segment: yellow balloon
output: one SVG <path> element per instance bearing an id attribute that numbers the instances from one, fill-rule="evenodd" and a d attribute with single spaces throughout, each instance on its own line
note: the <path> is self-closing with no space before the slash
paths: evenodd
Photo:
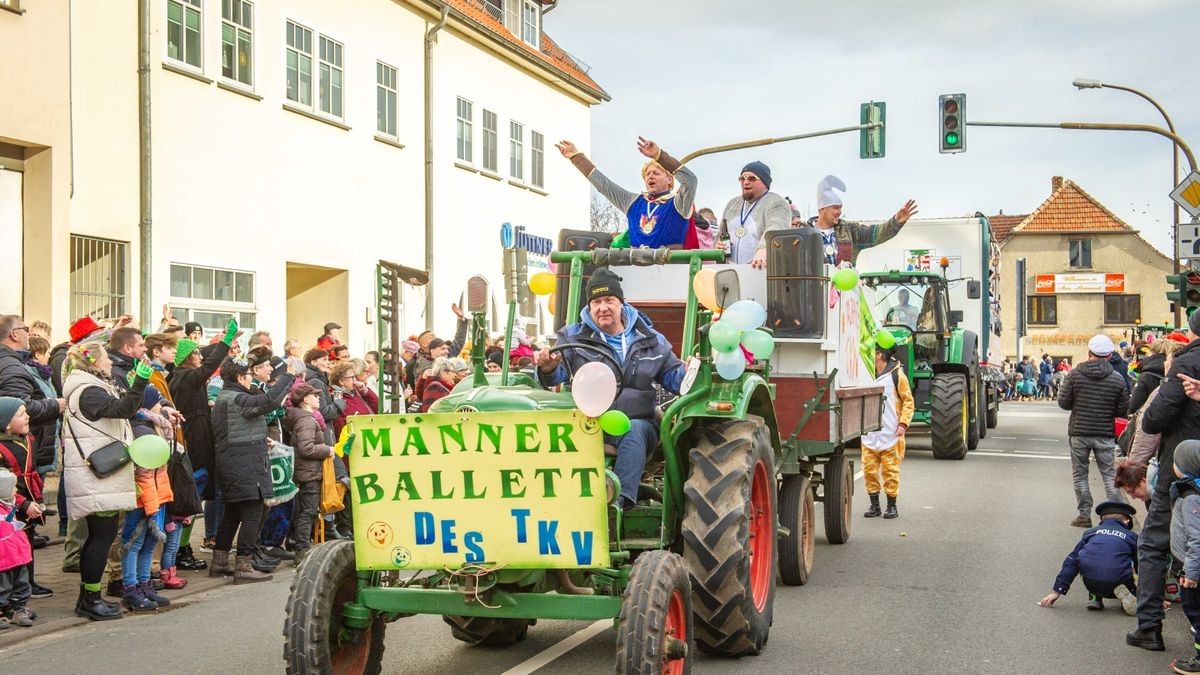
<path id="1" fill-rule="evenodd" d="M 554 274 L 547 271 L 535 273 L 528 281 L 528 285 L 532 293 L 539 296 L 549 295 L 554 292 L 556 279 Z"/>
<path id="2" fill-rule="evenodd" d="M 715 271 L 707 268 L 698 271 L 693 280 L 693 286 L 698 302 L 703 306 L 711 311 L 719 311 L 720 308 L 716 296 Z"/>
<path id="3" fill-rule="evenodd" d="M 555 312 L 554 307 L 554 301 L 550 300 L 547 304 L 547 312 L 553 317 Z"/>

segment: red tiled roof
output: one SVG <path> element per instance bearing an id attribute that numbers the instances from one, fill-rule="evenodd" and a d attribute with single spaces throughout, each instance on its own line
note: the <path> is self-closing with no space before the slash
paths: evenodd
<path id="1" fill-rule="evenodd" d="M 1133 229 L 1071 180 L 1063 180 L 1061 185 L 1036 209 L 1023 221 L 1012 229 L 1012 234 L 1030 232 L 1133 232 Z"/>
<path id="2" fill-rule="evenodd" d="M 514 34 L 484 8 L 482 0 L 445 0 L 446 4 L 473 20 L 484 28 L 539 60 L 557 69 L 586 88 L 593 89 L 603 100 L 610 100 L 606 91 L 581 68 L 579 64 L 555 43 L 543 30 L 541 34 L 540 50 L 529 45 Z"/>
<path id="3" fill-rule="evenodd" d="M 1028 218 L 1028 214 L 1020 215 L 1005 215 L 1001 214 L 988 217 L 991 228 L 996 241 L 1002 243 L 1009 237 L 1013 228 Z"/>

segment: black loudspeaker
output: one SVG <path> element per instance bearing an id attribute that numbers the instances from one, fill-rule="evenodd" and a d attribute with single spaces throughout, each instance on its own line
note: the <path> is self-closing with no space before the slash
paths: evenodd
<path id="1" fill-rule="evenodd" d="M 556 251 L 580 251 L 611 247 L 613 234 L 604 232 L 572 230 L 560 230 Z M 556 282 L 554 298 L 554 330 L 556 331 L 568 322 L 575 323 L 578 317 L 566 317 L 570 279 L 570 264 L 560 263 L 555 267 Z M 595 270 L 596 265 L 584 265 L 583 272 L 582 286 L 586 286 L 587 281 Z"/>
<path id="2" fill-rule="evenodd" d="M 827 289 L 828 279 L 825 275 L 822 235 L 813 227 L 806 226 L 787 230 L 769 231 L 766 236 L 768 317 L 767 324 L 778 338 L 821 338 L 824 334 L 827 305 Z"/>

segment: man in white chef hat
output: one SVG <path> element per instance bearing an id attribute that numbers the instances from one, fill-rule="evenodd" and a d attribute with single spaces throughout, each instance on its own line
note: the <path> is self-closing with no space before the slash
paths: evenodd
<path id="1" fill-rule="evenodd" d="M 839 191 L 846 191 L 846 186 L 842 180 L 832 175 L 827 175 L 819 183 L 817 189 L 818 215 L 810 221 L 823 236 L 825 258 L 827 263 L 837 265 L 844 263 L 855 264 L 860 251 L 880 244 L 894 237 L 902 227 L 918 211 L 916 202 L 910 198 L 886 223 L 871 225 L 842 221 L 842 202 Z"/>

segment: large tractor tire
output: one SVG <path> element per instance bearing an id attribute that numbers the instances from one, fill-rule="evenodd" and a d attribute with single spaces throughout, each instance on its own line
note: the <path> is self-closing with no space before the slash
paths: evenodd
<path id="1" fill-rule="evenodd" d="M 695 656 L 691 581 L 686 567 L 680 555 L 664 550 L 651 550 L 636 558 L 622 602 L 616 647 L 616 674 L 621 675 L 682 675 L 690 672 Z"/>
<path id="2" fill-rule="evenodd" d="M 342 624 L 342 606 L 356 599 L 358 590 L 353 541 L 341 540 L 321 544 L 311 549 L 295 574 L 286 608 L 284 658 L 288 675 L 300 675 L 332 673 L 351 675 L 380 673 L 384 648 L 385 621 L 381 615 L 373 616 L 370 626 L 362 630 L 346 630 Z"/>
<path id="3" fill-rule="evenodd" d="M 844 544 L 850 538 L 852 518 L 851 514 L 854 480 L 848 459 L 844 453 L 844 449 L 840 449 L 824 464 L 823 489 L 822 496 L 825 534 L 829 543 L 837 545 Z"/>
<path id="4" fill-rule="evenodd" d="M 784 476 L 779 492 L 778 504 L 780 524 L 790 532 L 780 539 L 779 568 L 780 578 L 784 584 L 792 586 L 805 585 L 811 576 L 814 562 L 815 526 L 815 500 L 810 477 L 801 473 Z"/>
<path id="5" fill-rule="evenodd" d="M 443 620 L 451 627 L 451 633 L 454 638 L 474 646 L 499 647 L 508 647 L 524 640 L 532 621 L 528 619 L 510 619 L 469 616 L 443 616 Z"/>
<path id="6" fill-rule="evenodd" d="M 981 432 L 980 430 L 983 425 L 983 420 L 981 412 L 977 409 L 978 401 L 978 396 L 973 397 L 968 393 L 967 397 L 969 406 L 967 424 L 967 450 L 973 450 L 977 448 L 981 437 Z"/>
<path id="7" fill-rule="evenodd" d="M 995 429 L 998 425 L 999 404 L 997 402 L 997 406 L 993 408 L 989 406 L 986 413 L 986 426 L 990 429 Z"/>
<path id="8" fill-rule="evenodd" d="M 749 416 L 746 420 L 714 421 L 703 427 L 698 444 L 689 452 L 690 472 L 684 487 L 685 500 L 682 526 L 683 556 L 692 579 L 697 646 L 704 652 L 730 656 L 758 654 L 767 641 L 772 618 L 775 585 L 777 546 L 774 457 L 768 429 L 760 418 Z"/>
<path id="9" fill-rule="evenodd" d="M 930 422 L 933 456 L 939 459 L 954 459 L 959 460 L 965 458 L 968 449 L 969 423 L 969 405 L 967 383 L 965 376 L 958 373 L 942 373 L 934 376 L 931 385 L 931 394 L 930 403 L 931 409 Z"/>
<path id="10" fill-rule="evenodd" d="M 987 423 L 987 412 L 988 408 L 987 387 L 981 376 L 976 378 L 977 401 L 976 414 L 976 420 L 978 427 L 978 434 L 980 439 L 986 438 L 988 428 Z"/>

